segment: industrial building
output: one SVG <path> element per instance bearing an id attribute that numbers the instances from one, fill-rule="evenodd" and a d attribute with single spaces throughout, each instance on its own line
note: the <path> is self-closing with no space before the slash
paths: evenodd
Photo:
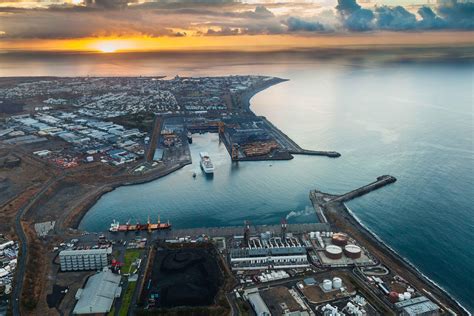
<path id="1" fill-rule="evenodd" d="M 248 247 L 231 249 L 230 254 L 230 262 L 233 270 L 250 270 L 273 269 L 298 268 L 308 267 L 309 263 L 306 250 L 295 237 L 288 237 L 284 239 L 280 237 L 274 237 L 270 238 L 254 238 L 249 240 Z"/>
<path id="2" fill-rule="evenodd" d="M 108 265 L 107 253 L 107 249 L 86 249 L 84 250 L 64 250 L 59 253 L 59 256 L 61 271 L 69 271 L 92 270 L 100 270 Z"/>
<path id="3" fill-rule="evenodd" d="M 402 301 L 395 303 L 396 308 L 400 310 L 400 316 L 434 316 L 439 315 L 439 307 L 434 303 L 424 296 L 421 296 L 407 300 Z"/>
<path id="4" fill-rule="evenodd" d="M 251 305 L 257 316 L 270 316 L 271 314 L 267 306 L 261 297 L 259 293 L 257 288 L 252 289 L 248 290 L 244 293 L 244 296 L 248 301 L 250 305 Z"/>
<path id="5" fill-rule="evenodd" d="M 77 302 L 73 311 L 73 314 L 77 315 L 92 314 L 103 314 L 108 313 L 111 309 L 115 298 L 119 298 L 121 294 L 122 289 L 120 286 L 121 276 L 113 273 L 109 269 L 105 268 L 104 270 L 90 277 L 87 282 L 84 288 L 78 290 L 75 297 Z"/>
<path id="6" fill-rule="evenodd" d="M 371 265 L 375 263 L 374 261 L 368 252 L 354 242 L 357 242 L 344 233 L 320 232 L 318 231 L 309 233 L 310 243 L 313 247 L 314 251 L 310 252 L 312 260 L 318 265 L 326 267 L 342 267 L 356 264 L 360 266 Z"/>

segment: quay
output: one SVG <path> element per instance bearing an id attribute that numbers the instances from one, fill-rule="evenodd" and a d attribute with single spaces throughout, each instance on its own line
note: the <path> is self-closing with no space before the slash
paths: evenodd
<path id="1" fill-rule="evenodd" d="M 118 240 L 130 238 L 143 237 L 150 239 L 174 239 L 189 236 L 195 237 L 204 235 L 210 238 L 219 237 L 225 237 L 242 236 L 244 231 L 243 226 L 230 226 L 226 227 L 209 227 L 187 228 L 181 228 L 179 229 L 173 228 L 169 230 L 157 230 L 151 231 L 143 230 L 131 231 L 103 232 L 102 234 L 110 240 Z M 330 225 L 327 223 L 303 223 L 301 224 L 287 224 L 286 231 L 288 233 L 293 233 L 297 234 L 306 233 L 314 231 L 330 231 Z M 277 232 L 281 232 L 281 225 L 249 225 L 250 234 L 257 235 L 269 231 L 277 233 Z"/>
<path id="2" fill-rule="evenodd" d="M 193 236 L 206 235 L 210 237 L 227 237 L 243 235 L 243 226 L 231 226 L 229 227 L 210 227 L 198 228 L 178 229 L 174 229 L 167 232 L 167 237 L 173 238 L 187 236 Z M 314 231 L 330 231 L 330 226 L 326 223 L 304 223 L 302 224 L 287 224 L 286 232 L 291 233 L 302 233 Z M 274 232 L 281 232 L 281 225 L 250 225 L 250 234 L 255 235 L 269 231 Z"/>

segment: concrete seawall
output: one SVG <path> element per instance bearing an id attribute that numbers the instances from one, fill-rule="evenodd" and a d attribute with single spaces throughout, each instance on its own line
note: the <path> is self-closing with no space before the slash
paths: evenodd
<path id="1" fill-rule="evenodd" d="M 347 193 L 334 198 L 328 201 L 332 203 L 335 202 L 339 202 L 343 203 L 366 194 L 370 192 L 378 189 L 392 183 L 396 182 L 396 178 L 392 176 L 388 175 L 384 175 L 377 178 L 377 180 L 369 184 Z"/>
<path id="2" fill-rule="evenodd" d="M 370 192 L 378 189 L 387 185 L 395 182 L 396 178 L 392 176 L 388 175 L 384 175 L 377 178 L 377 180 L 369 184 L 349 192 L 342 195 L 335 195 L 326 193 L 316 190 L 310 191 L 309 197 L 312 203 L 314 209 L 318 218 L 319 222 L 324 223 L 328 222 L 323 210 L 327 204 L 332 204 L 343 203 L 366 194 Z"/>

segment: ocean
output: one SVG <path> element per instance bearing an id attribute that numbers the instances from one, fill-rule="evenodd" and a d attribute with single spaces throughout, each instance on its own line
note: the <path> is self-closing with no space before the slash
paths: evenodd
<path id="1" fill-rule="evenodd" d="M 205 76 L 243 74 L 269 75 L 289 79 L 254 96 L 251 101 L 251 108 L 256 114 L 264 116 L 304 148 L 318 150 L 335 150 L 343 155 L 339 158 L 297 156 L 291 161 L 231 163 L 229 155 L 215 134 L 194 134 L 191 149 L 194 163 L 168 176 L 146 184 L 121 187 L 103 196 L 84 217 L 79 228 L 91 231 L 106 230 L 113 219 L 124 222 L 130 219 L 145 221 L 148 215 L 170 220 L 175 227 L 243 225 L 245 219 L 254 224 L 278 224 L 282 217 L 293 223 L 318 221 L 310 207 L 309 190 L 316 189 L 331 193 L 342 193 L 373 181 L 378 175 L 389 174 L 398 178 L 397 182 L 346 204 L 358 219 L 386 243 L 450 293 L 470 310 L 474 310 L 474 285 L 471 277 L 474 273 L 474 214 L 474 176 L 473 61 L 431 60 L 408 61 L 374 56 L 319 58 L 305 55 L 277 54 L 270 57 L 246 55 L 210 56 L 180 56 L 151 54 L 101 56 L 64 54 L 57 56 L 0 56 L 0 75 L 130 75 Z M 200 172 L 198 152 L 208 151 L 217 168 L 213 179 L 207 178 Z"/>

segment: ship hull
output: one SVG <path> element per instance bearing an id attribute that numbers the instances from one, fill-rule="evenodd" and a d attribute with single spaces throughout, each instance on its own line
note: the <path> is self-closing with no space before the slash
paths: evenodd
<path id="1" fill-rule="evenodd" d="M 108 230 L 113 233 L 118 232 L 139 231 L 147 231 L 162 230 L 166 230 L 171 228 L 171 224 L 167 223 L 160 223 L 158 224 L 148 224 L 120 225 L 113 227 L 112 227 Z"/>
<path id="2" fill-rule="evenodd" d="M 208 174 L 212 174 L 214 173 L 214 169 L 213 168 L 211 169 L 207 168 L 201 164 L 201 166 L 200 164 L 201 168 L 204 172 L 204 173 Z"/>

